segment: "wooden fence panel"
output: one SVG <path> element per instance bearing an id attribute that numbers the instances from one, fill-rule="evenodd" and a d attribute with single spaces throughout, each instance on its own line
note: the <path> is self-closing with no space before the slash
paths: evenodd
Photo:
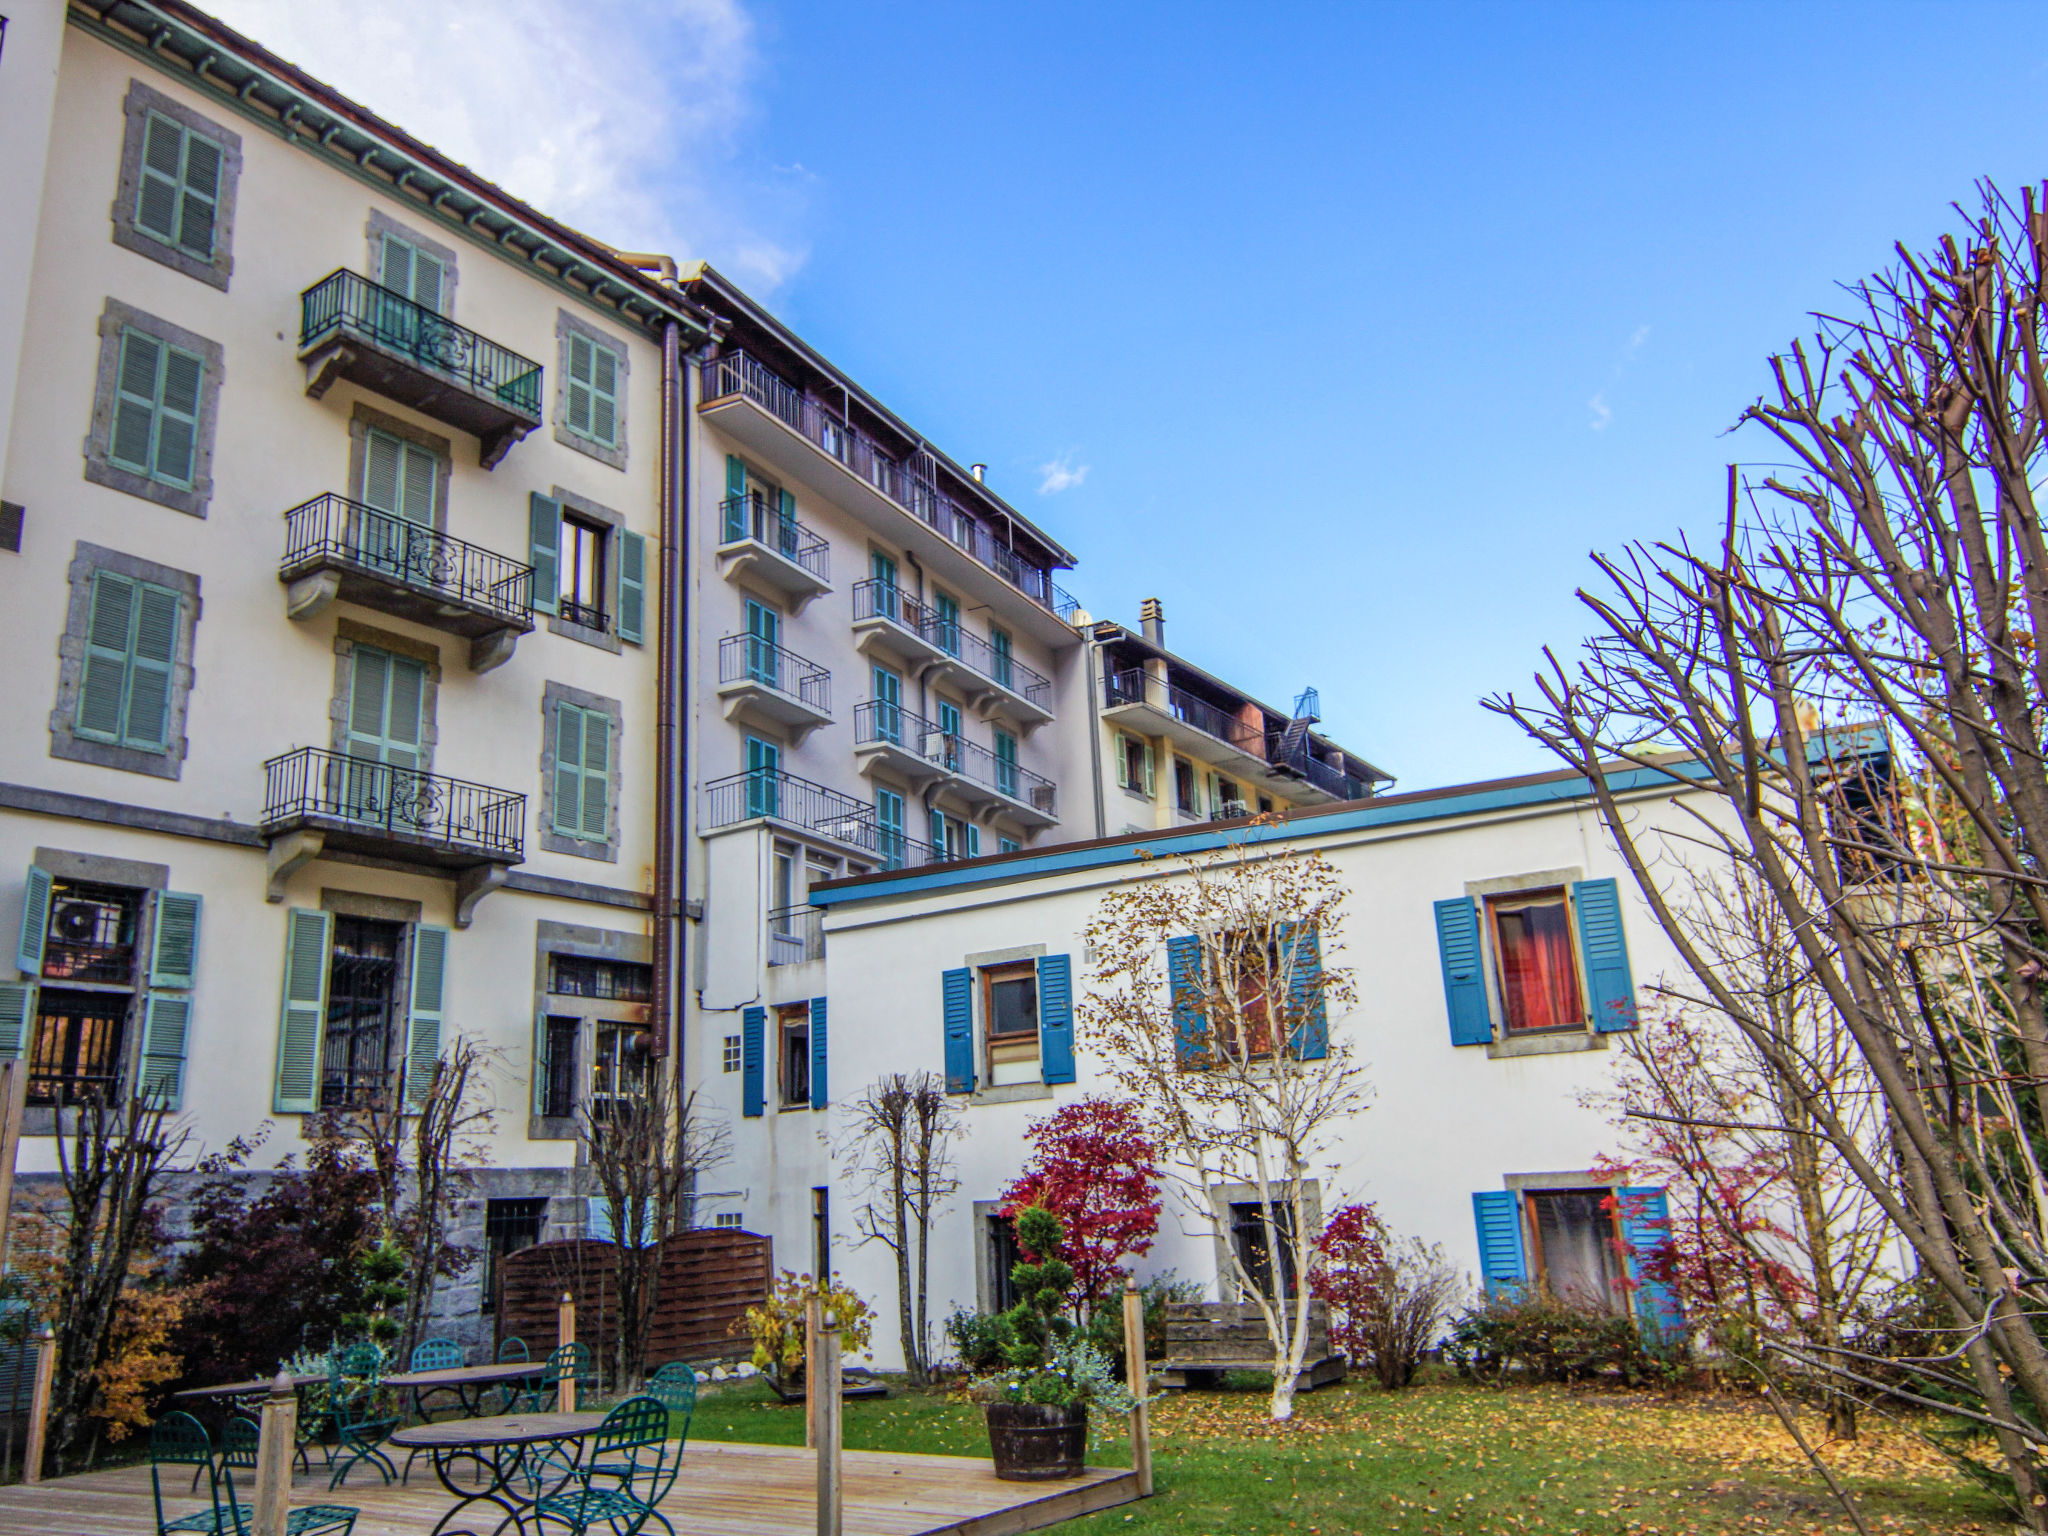
<path id="1" fill-rule="evenodd" d="M 765 1300 L 773 1278 L 771 1239 L 736 1229 L 710 1228 L 675 1234 L 664 1240 L 646 1358 L 650 1368 L 675 1359 L 694 1362 L 735 1361 L 748 1357 L 751 1347 L 746 1338 L 729 1330 L 748 1308 Z M 602 1362 L 608 1358 L 616 1332 L 615 1244 L 587 1239 L 538 1244 L 508 1256 L 500 1265 L 495 1338 L 520 1337 L 536 1359 L 557 1345 L 557 1305 L 565 1290 L 577 1300 L 577 1336 L 592 1347 Z"/>

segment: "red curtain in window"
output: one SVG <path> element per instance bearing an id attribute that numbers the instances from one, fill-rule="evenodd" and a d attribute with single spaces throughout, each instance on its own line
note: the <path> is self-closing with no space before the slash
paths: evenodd
<path id="1" fill-rule="evenodd" d="M 1584 1020 L 1571 952 L 1570 928 L 1565 905 L 1562 900 L 1500 913 L 1497 918 L 1508 1026 L 1512 1030 L 1537 1030 L 1582 1025 Z"/>

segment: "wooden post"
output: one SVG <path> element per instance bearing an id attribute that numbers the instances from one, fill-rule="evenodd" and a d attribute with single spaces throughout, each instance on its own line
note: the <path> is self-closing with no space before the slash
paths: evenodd
<path id="1" fill-rule="evenodd" d="M 48 1421 L 53 1384 L 56 1343 L 52 1327 L 46 1323 L 37 1338 L 32 1395 L 22 1478 L 25 1483 L 39 1483 L 42 1479 Z"/>
<path id="2" fill-rule="evenodd" d="M 807 1362 L 807 1378 L 816 1419 L 817 1479 L 817 1536 L 841 1536 L 843 1516 L 841 1483 L 842 1395 L 838 1389 L 841 1373 L 841 1336 L 838 1315 L 825 1311 L 816 1338 L 816 1351 Z"/>
<path id="3" fill-rule="evenodd" d="M 291 1379 L 280 1370 L 259 1412 L 259 1441 L 255 1482 L 255 1517 L 254 1536 L 287 1536 L 291 1506 L 292 1472 L 296 1449 L 297 1394 Z"/>
<path id="4" fill-rule="evenodd" d="M 804 1318 L 805 1368 L 805 1447 L 812 1448 L 818 1447 L 818 1401 L 816 1365 L 821 1327 L 822 1300 L 816 1293 L 806 1299 Z"/>
<path id="5" fill-rule="evenodd" d="M 1143 1322 L 1143 1300 L 1133 1276 L 1126 1275 L 1123 1299 L 1123 1317 L 1127 1367 L 1127 1384 L 1130 1395 L 1139 1401 L 1128 1416 L 1132 1459 L 1141 1497 L 1150 1497 L 1154 1491 L 1149 1426 L 1149 1409 L 1144 1400 L 1148 1394 L 1149 1378 Z"/>
<path id="6" fill-rule="evenodd" d="M 577 1386 L 573 1364 L 566 1361 L 559 1371 L 557 1385 L 558 1389 L 557 1408 L 559 1412 L 570 1413 L 577 1411 Z M 558 1303 L 558 1347 L 576 1341 L 576 1304 L 572 1294 L 565 1292 Z"/>
<path id="7" fill-rule="evenodd" d="M 0 1273 L 6 1269 L 11 1221 L 12 1190 L 22 1123 L 25 1113 L 25 1099 L 28 1073 L 25 1061 L 10 1060 L 0 1063 Z"/>

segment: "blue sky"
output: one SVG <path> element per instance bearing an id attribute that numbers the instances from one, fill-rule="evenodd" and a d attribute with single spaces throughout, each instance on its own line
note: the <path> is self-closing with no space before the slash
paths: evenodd
<path id="1" fill-rule="evenodd" d="M 1317 684 L 1329 732 L 1416 788 L 1551 765 L 1476 699 L 1525 680 L 1545 643 L 1575 643 L 1586 551 L 1712 521 L 1728 460 L 1769 451 L 1727 427 L 1766 381 L 1764 362 L 1849 280 L 1947 226 L 1975 176 L 2040 177 L 2048 37 L 2037 8 L 1961 5 L 1568 5 L 848 4 L 843 0 L 447 1 L 446 26 L 495 51 L 479 88 L 405 82 L 386 52 L 336 38 L 329 6 L 222 0 L 230 20 L 510 185 L 621 245 L 658 241 L 731 270 L 830 356 L 957 459 L 987 461 L 993 485 L 1082 557 L 1066 583 L 1093 613 L 1134 623 L 1143 596 L 1163 599 L 1173 647 L 1275 703 Z M 356 0 L 352 26 L 389 9 L 393 25 L 418 25 L 415 3 Z"/>

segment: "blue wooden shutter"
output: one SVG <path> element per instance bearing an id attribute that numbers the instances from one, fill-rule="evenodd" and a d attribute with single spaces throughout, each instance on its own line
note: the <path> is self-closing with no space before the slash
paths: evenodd
<path id="1" fill-rule="evenodd" d="M 149 976 L 150 987 L 190 990 L 194 984 L 202 902 L 200 895 L 165 891 L 156 897 L 156 923 Z"/>
<path id="2" fill-rule="evenodd" d="M 35 1011 L 36 986 L 29 983 L 0 983 L 0 1060 L 19 1060 L 25 1055 L 31 1024 Z"/>
<path id="3" fill-rule="evenodd" d="M 943 972 L 942 984 L 946 1089 L 950 1093 L 972 1093 L 976 1085 L 972 1012 L 972 972 L 966 968 L 953 968 Z"/>
<path id="4" fill-rule="evenodd" d="M 327 912 L 293 907 L 287 914 L 285 973 L 273 1110 L 280 1113 L 310 1113 L 318 1110 L 320 1057 L 325 1028 L 332 918 Z"/>
<path id="5" fill-rule="evenodd" d="M 1652 1187 L 1626 1187 L 1615 1190 L 1620 1210 L 1620 1231 L 1629 1251 L 1630 1280 L 1636 1284 L 1635 1308 L 1640 1328 L 1662 1343 L 1676 1342 L 1684 1332 L 1684 1311 L 1674 1290 L 1665 1282 L 1643 1277 L 1642 1257 L 1670 1244 L 1668 1200 L 1664 1189 Z"/>
<path id="6" fill-rule="evenodd" d="M 31 981 L 40 975 L 49 922 L 52 877 L 48 871 L 31 865 L 27 872 L 23 912 L 18 940 L 17 963 L 22 979 Z"/>
<path id="7" fill-rule="evenodd" d="M 747 477 L 744 461 L 736 456 L 728 454 L 726 497 L 724 516 L 723 542 L 730 543 L 745 539 L 748 535 L 748 524 L 745 502 Z"/>
<path id="8" fill-rule="evenodd" d="M 742 1114 L 747 1117 L 763 1116 L 765 1105 L 764 1060 L 765 1008 L 758 1006 L 744 1008 L 742 1015 Z"/>
<path id="9" fill-rule="evenodd" d="M 530 495 L 529 518 L 529 564 L 533 567 L 532 590 L 532 606 L 536 611 L 550 615 L 558 614 L 558 583 L 561 510 L 559 502 L 534 491 Z"/>
<path id="10" fill-rule="evenodd" d="M 1493 1037 L 1483 973 L 1477 903 L 1468 896 L 1435 902 L 1435 912 L 1439 949 L 1452 1042 L 1456 1046 L 1490 1043 Z"/>
<path id="11" fill-rule="evenodd" d="M 1071 971 L 1070 955 L 1040 956 L 1037 965 L 1040 1052 L 1042 1079 L 1046 1085 L 1073 1083 L 1076 1079 L 1074 1052 Z"/>
<path id="12" fill-rule="evenodd" d="M 1188 935 L 1169 939 L 1167 946 L 1172 1021 L 1174 1030 L 1176 1063 L 1181 1070 L 1199 1070 L 1205 1067 L 1209 1047 L 1208 1024 L 1202 1002 L 1201 970 L 1202 962 L 1201 944 L 1198 936 Z"/>
<path id="13" fill-rule="evenodd" d="M 1629 1031 L 1637 1025 L 1637 1012 L 1616 880 L 1608 878 L 1576 882 L 1571 888 L 1572 902 L 1577 923 L 1591 1020 L 1597 1032 Z"/>
<path id="14" fill-rule="evenodd" d="M 422 924 L 414 928 L 411 999 L 408 1017 L 405 1100 L 407 1109 L 416 1113 L 425 1107 L 440 1056 L 450 929 Z"/>
<path id="15" fill-rule="evenodd" d="M 1289 973 L 1290 1004 L 1292 1016 L 1290 1048 L 1298 1060 L 1321 1060 L 1326 1058 L 1328 1038 L 1327 1011 L 1322 991 L 1319 932 L 1312 927 L 1286 925 L 1281 929 L 1280 942 L 1292 948 L 1293 955 Z"/>
<path id="16" fill-rule="evenodd" d="M 1472 1195 L 1483 1283 L 1490 1297 L 1498 1294 L 1527 1280 L 1527 1269 L 1518 1196 L 1510 1191 L 1481 1191 Z"/>
<path id="17" fill-rule="evenodd" d="M 812 1109 L 824 1109 L 828 1103 L 827 1072 L 827 1000 L 822 996 L 811 1000 L 809 1006 L 810 1100 Z"/>
<path id="18" fill-rule="evenodd" d="M 616 1243 L 617 1237 L 609 1200 L 601 1195 L 587 1197 L 585 1238 L 590 1241 Z"/>
<path id="19" fill-rule="evenodd" d="M 192 1003 L 189 993 L 150 992 L 145 1001 L 142 1051 L 137 1092 L 169 1111 L 181 1110 Z"/>
<path id="20" fill-rule="evenodd" d="M 616 629 L 621 640 L 637 644 L 644 643 L 646 581 L 645 576 L 645 538 L 639 534 L 622 530 L 618 533 L 618 591 Z"/>

